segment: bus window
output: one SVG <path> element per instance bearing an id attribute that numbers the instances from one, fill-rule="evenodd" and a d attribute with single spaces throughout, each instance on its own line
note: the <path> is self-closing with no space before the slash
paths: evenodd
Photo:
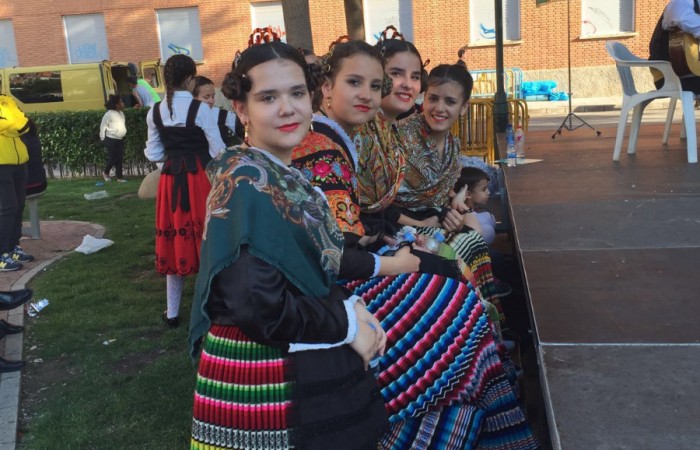
<path id="1" fill-rule="evenodd" d="M 148 67 L 143 69 L 143 78 L 154 88 L 160 87 L 159 78 L 155 67 Z"/>
<path id="2" fill-rule="evenodd" d="M 63 102 L 63 93 L 61 83 L 61 75 L 59 71 L 49 71 L 47 72 L 17 73 L 9 75 L 9 85 L 11 94 L 23 103 L 27 104 L 34 103 Z"/>

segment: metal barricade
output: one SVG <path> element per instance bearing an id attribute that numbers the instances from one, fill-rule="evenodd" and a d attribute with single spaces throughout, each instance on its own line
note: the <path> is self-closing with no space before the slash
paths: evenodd
<path id="1" fill-rule="evenodd" d="M 463 155 L 482 157 L 489 164 L 495 161 L 495 138 L 493 116 L 493 109 L 494 103 L 492 98 L 472 98 L 466 113 L 462 115 L 452 128 L 452 133 L 460 138 Z M 516 129 L 519 124 L 526 133 L 529 123 L 529 115 L 526 101 L 521 99 L 507 99 L 509 121 Z"/>

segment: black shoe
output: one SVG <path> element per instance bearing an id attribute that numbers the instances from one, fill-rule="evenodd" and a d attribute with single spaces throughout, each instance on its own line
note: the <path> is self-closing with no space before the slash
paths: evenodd
<path id="1" fill-rule="evenodd" d="M 6 360 L 0 357 L 0 373 L 4 373 L 17 371 L 24 367 L 26 363 L 25 361 L 14 361 Z"/>
<path id="2" fill-rule="evenodd" d="M 0 319 L 0 332 L 5 332 L 6 335 L 16 334 L 20 333 L 24 330 L 24 326 L 14 325 L 9 323 L 4 320 Z"/>
<path id="3" fill-rule="evenodd" d="M 179 327 L 179 317 L 169 318 L 167 316 L 167 311 L 164 311 L 161 317 L 163 321 L 169 328 L 173 329 Z"/>
<path id="4" fill-rule="evenodd" d="M 12 310 L 17 307 L 22 305 L 32 298 L 33 292 L 31 289 L 22 289 L 22 290 L 7 292 L 0 291 L 0 311 Z"/>
<path id="5" fill-rule="evenodd" d="M 509 284 L 498 279 L 494 279 L 494 291 L 493 296 L 497 298 L 501 298 L 507 296 L 512 293 L 512 288 Z"/>

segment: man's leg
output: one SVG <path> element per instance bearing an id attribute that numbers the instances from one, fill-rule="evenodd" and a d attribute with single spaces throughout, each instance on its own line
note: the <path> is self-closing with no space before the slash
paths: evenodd
<path id="1" fill-rule="evenodd" d="M 10 244 L 13 250 L 15 245 L 19 245 L 20 239 L 22 235 L 22 221 L 26 197 L 27 169 L 27 163 L 15 167 L 17 168 L 14 174 L 14 190 L 16 197 L 17 210 L 15 215 L 15 219 L 10 237 Z"/>
<path id="2" fill-rule="evenodd" d="M 17 166 L 7 165 L 0 165 L 0 255 L 11 252 L 14 246 L 13 240 L 15 234 L 16 218 L 18 209 L 15 179 L 13 173 L 17 170 Z"/>

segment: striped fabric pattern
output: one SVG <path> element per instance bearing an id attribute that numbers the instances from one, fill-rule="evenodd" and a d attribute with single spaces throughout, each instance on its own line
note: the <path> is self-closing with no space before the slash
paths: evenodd
<path id="1" fill-rule="evenodd" d="M 213 325 L 206 337 L 200 359 L 195 390 L 191 450 L 244 449 L 248 450 L 289 449 L 289 432 L 288 415 L 291 409 L 291 385 L 286 376 L 287 361 L 282 355 L 281 350 L 255 343 L 245 336 L 240 329 L 230 326 Z"/>
<path id="2" fill-rule="evenodd" d="M 470 384 L 474 382 L 473 374 L 479 373 L 480 355 L 493 343 L 490 323 L 482 305 L 473 291 L 468 286 L 453 279 L 426 274 L 405 274 L 393 277 L 376 277 L 364 282 L 349 282 L 348 287 L 365 300 L 369 309 L 382 324 L 387 333 L 387 349 L 379 364 L 380 373 L 378 378 L 391 422 L 421 415 L 431 406 L 446 405 L 463 395 L 472 396 Z"/>
<path id="3" fill-rule="evenodd" d="M 379 361 L 378 380 L 393 427 L 384 437 L 382 448 L 395 450 L 418 449 L 439 449 L 530 450 L 538 447 L 501 362 L 495 337 L 494 327 L 482 302 L 469 286 L 452 279 L 428 274 L 415 273 L 346 283 L 346 287 L 361 296 L 387 333 L 386 353 Z"/>
<path id="4" fill-rule="evenodd" d="M 473 230 L 466 233 L 447 233 L 443 230 L 439 228 L 429 227 L 421 227 L 417 229 L 420 234 L 434 236 L 438 231 L 447 236 L 446 242 L 467 265 L 474 275 L 477 285 L 484 299 L 495 306 L 499 312 L 500 319 L 504 320 L 502 310 L 499 299 L 494 296 L 495 292 L 495 287 L 488 247 L 483 238 L 478 232 Z"/>
<path id="5" fill-rule="evenodd" d="M 450 405 L 438 411 L 431 411 L 421 417 L 408 419 L 392 423 L 390 431 L 385 435 L 380 444 L 383 450 L 433 450 L 456 449 L 472 449 L 476 447 L 479 432 L 484 412 L 470 405 Z"/>

